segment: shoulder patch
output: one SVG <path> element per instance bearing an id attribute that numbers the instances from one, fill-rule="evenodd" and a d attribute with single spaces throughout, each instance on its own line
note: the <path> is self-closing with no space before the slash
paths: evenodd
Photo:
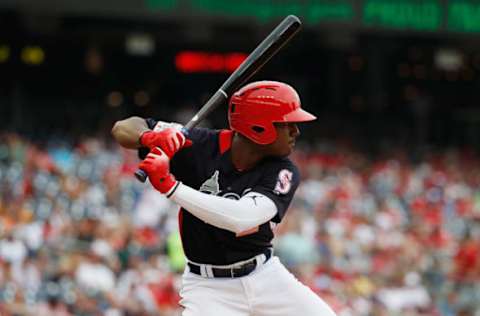
<path id="1" fill-rule="evenodd" d="M 283 169 L 279 172 L 276 185 L 274 191 L 275 194 L 287 194 L 290 190 L 292 185 L 291 185 L 293 174 L 290 170 L 284 169 Z"/>

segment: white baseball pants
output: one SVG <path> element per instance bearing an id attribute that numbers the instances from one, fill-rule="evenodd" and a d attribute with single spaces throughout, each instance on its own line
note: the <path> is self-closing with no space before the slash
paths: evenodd
<path id="1" fill-rule="evenodd" d="M 180 293 L 181 299 L 180 304 L 185 308 L 181 316 L 294 316 L 298 315 L 307 316 L 336 316 L 332 309 L 310 289 L 298 281 L 280 262 L 277 257 L 273 257 L 266 263 L 258 267 L 247 276 L 238 278 L 206 278 L 189 272 L 187 267 L 182 278 L 183 283 Z"/>

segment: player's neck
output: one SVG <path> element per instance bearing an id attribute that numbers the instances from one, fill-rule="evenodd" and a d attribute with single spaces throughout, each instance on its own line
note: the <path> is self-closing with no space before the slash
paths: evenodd
<path id="1" fill-rule="evenodd" d="M 237 134 L 235 134 L 232 140 L 231 152 L 231 156 L 232 162 L 235 168 L 239 171 L 243 171 L 248 170 L 254 167 L 258 164 L 258 162 L 264 158 L 264 154 L 260 151 L 250 142 Z"/>

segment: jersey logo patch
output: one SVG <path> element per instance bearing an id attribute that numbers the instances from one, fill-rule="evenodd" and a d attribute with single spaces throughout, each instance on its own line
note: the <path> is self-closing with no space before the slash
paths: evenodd
<path id="1" fill-rule="evenodd" d="M 219 179 L 219 171 L 215 170 L 214 174 L 201 185 L 199 191 L 205 193 L 235 200 L 239 200 L 241 198 L 240 194 L 234 192 L 224 191 L 220 190 Z M 246 188 L 242 194 L 242 196 L 251 191 L 251 188 Z M 228 190 L 232 189 L 229 186 Z M 255 196 L 256 198 L 260 196 Z M 254 201 L 256 203 L 255 198 Z"/>
<path id="2" fill-rule="evenodd" d="M 218 180 L 219 175 L 219 171 L 217 169 L 212 176 L 212 177 L 206 180 L 201 186 L 199 190 L 201 192 L 207 193 L 209 194 L 216 195 L 220 192 L 220 188 Z"/>
<path id="3" fill-rule="evenodd" d="M 294 174 L 290 171 L 286 169 L 282 169 L 279 173 L 276 185 L 274 191 L 275 194 L 286 194 L 290 191 L 291 187 L 291 183 L 293 175 Z"/>

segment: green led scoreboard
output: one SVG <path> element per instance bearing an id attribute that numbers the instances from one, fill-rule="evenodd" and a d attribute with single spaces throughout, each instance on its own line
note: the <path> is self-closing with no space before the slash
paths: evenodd
<path id="1" fill-rule="evenodd" d="M 144 0 L 148 10 L 169 11 L 185 10 L 190 12 L 237 17 L 253 17 L 264 23 L 291 14 L 296 14 L 307 24 L 313 25 L 327 23 L 338 23 L 360 28 L 379 28 L 434 32 L 440 31 L 459 32 L 480 32 L 480 0 Z"/>

